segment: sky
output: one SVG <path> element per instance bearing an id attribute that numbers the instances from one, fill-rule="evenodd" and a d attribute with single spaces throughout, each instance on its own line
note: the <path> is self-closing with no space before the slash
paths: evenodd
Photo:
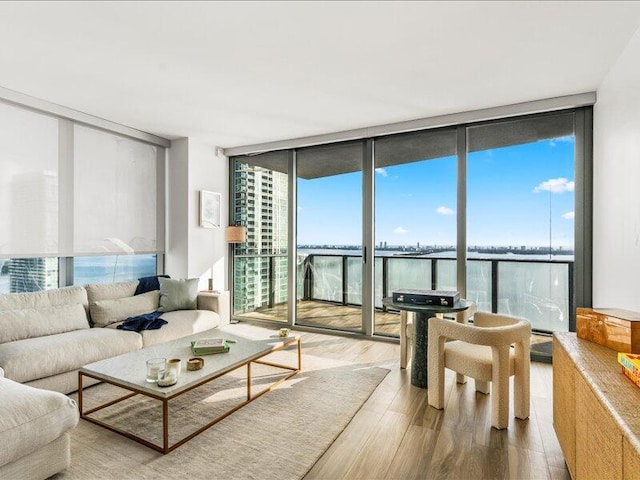
<path id="1" fill-rule="evenodd" d="M 467 246 L 547 246 L 573 248 L 574 208 L 574 136 L 469 153 L 467 169 Z M 456 245 L 456 156 L 375 169 L 375 243 L 386 242 L 391 245 Z M 298 179 L 298 245 L 360 245 L 362 224 L 362 173 L 357 172 L 309 180 Z"/>

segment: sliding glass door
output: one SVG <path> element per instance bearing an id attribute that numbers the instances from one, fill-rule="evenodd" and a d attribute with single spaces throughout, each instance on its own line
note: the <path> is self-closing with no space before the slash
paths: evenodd
<path id="1" fill-rule="evenodd" d="M 399 336 L 399 312 L 388 311 L 382 304 L 382 298 L 390 295 L 395 289 L 445 289 L 456 290 L 456 241 L 457 180 L 456 129 L 441 129 L 388 136 L 375 140 L 375 323 L 374 332 L 380 335 Z"/>
<path id="2" fill-rule="evenodd" d="M 288 152 L 282 151 L 252 156 L 238 157 L 232 161 L 233 175 L 232 179 L 231 220 L 234 224 L 245 226 L 247 230 L 246 242 L 233 244 L 233 315 L 239 318 L 288 322 L 288 217 L 289 213 L 288 190 Z"/>
<path id="3" fill-rule="evenodd" d="M 301 325 L 359 332 L 363 332 L 362 317 L 362 227 L 363 143 L 356 141 L 301 149 L 297 151 L 297 271 L 298 281 L 296 322 Z"/>

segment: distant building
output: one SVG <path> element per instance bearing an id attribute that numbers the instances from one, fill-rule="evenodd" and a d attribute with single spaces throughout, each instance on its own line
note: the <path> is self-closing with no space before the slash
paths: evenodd
<path id="1" fill-rule="evenodd" d="M 234 313 L 239 313 L 252 311 L 260 307 L 286 302 L 287 298 L 287 280 L 288 272 L 286 255 L 288 246 L 288 175 L 283 173 L 239 161 L 234 161 L 234 216 L 235 224 L 247 226 L 247 242 L 233 245 L 237 256 L 242 255 L 247 257 L 236 257 L 234 264 Z"/>
<path id="2" fill-rule="evenodd" d="M 58 258 L 21 258 L 19 259 L 11 259 L 8 268 L 10 280 L 10 293 L 25 292 L 34 292 L 58 287 Z"/>

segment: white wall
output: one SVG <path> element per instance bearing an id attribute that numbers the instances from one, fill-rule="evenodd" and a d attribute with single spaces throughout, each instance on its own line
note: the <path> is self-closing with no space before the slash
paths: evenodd
<path id="1" fill-rule="evenodd" d="M 166 185 L 167 196 L 166 201 L 166 240 L 165 273 L 177 278 L 186 278 L 188 269 L 188 235 L 184 234 L 187 230 L 187 217 L 185 213 L 188 209 L 188 174 L 189 170 L 188 159 L 188 138 L 173 141 L 167 152 Z"/>
<path id="2" fill-rule="evenodd" d="M 214 281 L 214 289 L 227 290 L 227 256 L 228 246 L 224 241 L 224 228 L 228 223 L 228 162 L 226 158 L 215 156 L 215 147 L 190 138 L 173 141 L 168 156 L 167 181 L 168 199 L 167 212 L 167 250 L 165 272 L 171 276 L 177 278 L 200 278 L 200 289 L 207 289 L 208 279 L 212 274 Z M 212 229 L 199 227 L 199 197 L 201 189 L 220 193 L 222 197 L 221 214 L 221 228 Z"/>
<path id="3" fill-rule="evenodd" d="M 594 109 L 594 200 L 593 307 L 615 307 L 640 311 L 640 62 L 640 31 L 639 29 L 597 90 L 598 99 Z"/>

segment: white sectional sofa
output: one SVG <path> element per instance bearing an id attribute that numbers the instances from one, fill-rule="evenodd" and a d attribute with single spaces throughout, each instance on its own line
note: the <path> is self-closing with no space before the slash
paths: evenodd
<path id="1" fill-rule="evenodd" d="M 68 432 L 75 427 L 79 419 L 79 413 L 75 402 L 61 393 L 30 387 L 2 377 L 0 372 L 0 447 L 0 478 L 16 480 L 29 479 L 45 479 L 67 468 L 70 464 L 70 437 Z"/>
<path id="2" fill-rule="evenodd" d="M 197 296 L 198 310 L 181 310 L 164 313 L 161 318 L 169 323 L 159 329 L 135 332 L 116 329 L 118 325 L 128 317 L 152 311 L 158 308 L 159 291 L 134 296 L 138 281 L 103 285 L 74 286 L 41 292 L 0 295 L 0 366 L 4 371 L 6 378 L 35 387 L 67 393 L 77 390 L 77 371 L 83 365 L 152 345 L 217 327 L 229 321 L 220 317 L 216 298 L 203 294 Z"/>
<path id="3" fill-rule="evenodd" d="M 64 395 L 78 389 L 78 368 L 89 363 L 217 327 L 228 322 L 227 306 L 218 304 L 219 297 L 205 293 L 197 295 L 197 309 L 174 310 L 162 314 L 161 319 L 168 322 L 159 329 L 138 332 L 123 330 L 116 328 L 127 318 L 157 310 L 160 302 L 160 291 L 155 291 L 134 295 L 138 285 L 136 281 L 107 285 L 76 286 L 41 292 L 0 295 L 0 445 L 0 478 L 23 479 L 44 479 L 68 467 L 70 462 L 69 431 L 77 424 L 79 415 L 75 402 Z"/>

